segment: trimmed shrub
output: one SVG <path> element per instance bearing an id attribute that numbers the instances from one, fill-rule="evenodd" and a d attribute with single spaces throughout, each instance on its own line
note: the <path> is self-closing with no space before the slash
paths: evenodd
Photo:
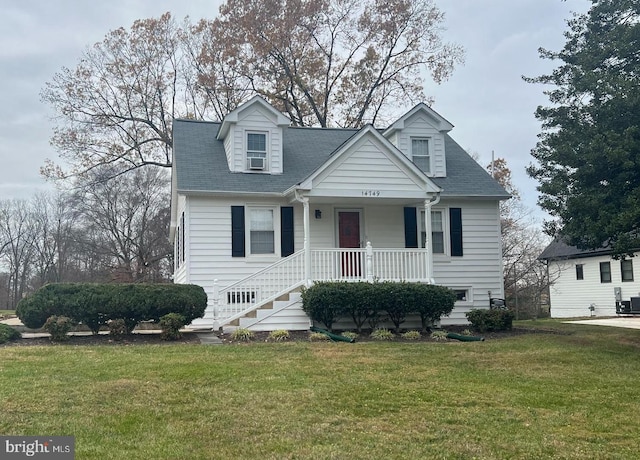
<path id="1" fill-rule="evenodd" d="M 61 341 L 65 341 L 69 339 L 68 333 L 72 330 L 75 324 L 71 318 L 63 316 L 59 316 L 53 315 L 47 319 L 43 327 L 45 331 L 49 333 L 51 340 L 57 342 Z"/>
<path id="2" fill-rule="evenodd" d="M 116 340 L 121 340 L 125 335 L 129 334 L 126 324 L 122 318 L 113 319 L 106 324 L 109 329 L 109 335 Z"/>
<path id="3" fill-rule="evenodd" d="M 361 333 L 365 323 L 375 323 L 372 329 L 377 326 L 380 312 L 376 308 L 375 293 L 372 283 L 344 283 L 344 289 L 343 294 L 346 298 L 344 305 L 344 310 L 343 314 L 350 317 L 354 324 L 358 333 Z"/>
<path id="4" fill-rule="evenodd" d="M 401 325 L 404 321 L 407 315 L 413 311 L 411 285 L 410 283 L 383 282 L 372 284 L 376 302 L 374 308 L 377 312 L 385 311 L 389 319 L 394 325 L 394 332 L 398 333 Z"/>
<path id="5" fill-rule="evenodd" d="M 366 321 L 373 331 L 385 316 L 393 323 L 395 332 L 399 332 L 401 325 L 409 314 L 420 314 L 423 330 L 427 331 L 431 325 L 445 315 L 450 314 L 454 307 L 456 299 L 455 293 L 447 287 L 427 284 L 402 282 L 353 283 L 341 282 L 319 282 L 309 288 L 303 290 L 302 297 L 304 310 L 312 320 L 323 324 L 330 331 L 333 325 L 340 317 L 349 317 L 354 323 L 358 332 L 362 332 L 362 327 Z"/>
<path id="6" fill-rule="evenodd" d="M 127 331 L 131 332 L 140 321 L 159 321 L 161 317 L 169 313 L 176 313 L 183 316 L 186 324 L 203 315 L 207 304 L 207 297 L 202 287 L 194 285 L 160 284 L 101 284 L 79 283 L 48 284 L 19 302 L 16 313 L 26 327 L 37 329 L 42 327 L 48 317 L 55 315 L 68 317 L 79 323 L 85 324 L 95 334 L 111 320 L 118 319 L 124 320 Z"/>
<path id="7" fill-rule="evenodd" d="M 168 313 L 160 318 L 159 324 L 162 330 L 162 331 L 160 336 L 162 340 L 179 340 L 182 336 L 180 330 L 185 324 L 185 317 L 177 313 Z"/>
<path id="8" fill-rule="evenodd" d="M 455 306 L 456 296 L 454 291 L 444 286 L 420 284 L 412 284 L 409 288 L 411 295 L 411 301 L 413 306 L 413 310 L 420 315 L 423 333 L 429 331 L 431 326 L 439 320 L 443 316 L 449 315 Z"/>
<path id="9" fill-rule="evenodd" d="M 17 340 L 21 338 L 20 332 L 10 326 L 6 324 L 0 324 L 0 345 L 11 341 Z"/>
<path id="10" fill-rule="evenodd" d="M 471 324 L 473 329 L 479 332 L 494 332 L 511 330 L 514 314 L 510 310 L 500 309 L 473 309 L 465 314 Z"/>
<path id="11" fill-rule="evenodd" d="M 328 331 L 332 331 L 332 327 L 338 318 L 342 316 L 346 313 L 347 309 L 346 305 L 351 301 L 348 283 L 344 282 L 319 282 L 308 288 L 302 288 L 303 311 L 314 321 L 322 323 Z"/>

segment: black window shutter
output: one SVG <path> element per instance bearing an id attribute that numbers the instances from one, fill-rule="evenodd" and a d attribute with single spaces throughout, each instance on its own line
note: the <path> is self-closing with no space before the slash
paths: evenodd
<path id="1" fill-rule="evenodd" d="M 280 213 L 281 215 L 281 253 L 282 257 L 286 257 L 294 253 L 294 224 L 293 207 L 281 207 Z"/>
<path id="2" fill-rule="evenodd" d="M 232 220 L 231 224 L 232 236 L 232 257 L 245 257 L 245 213 L 244 206 L 231 206 L 231 216 Z"/>
<path id="3" fill-rule="evenodd" d="M 450 228 L 451 256 L 457 256 L 459 257 L 463 256 L 463 246 L 462 223 L 461 208 L 449 208 Z"/>
<path id="4" fill-rule="evenodd" d="M 405 242 L 405 248 L 418 248 L 417 216 L 416 207 L 404 207 L 404 220 Z"/>

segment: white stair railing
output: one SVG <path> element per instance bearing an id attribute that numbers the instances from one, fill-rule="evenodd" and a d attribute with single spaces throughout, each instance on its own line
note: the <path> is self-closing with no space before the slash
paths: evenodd
<path id="1" fill-rule="evenodd" d="M 273 300 L 294 288 L 304 283 L 304 251 L 299 251 L 245 278 L 222 289 L 217 290 L 217 280 L 214 284 L 214 321 L 232 320 L 245 314 Z"/>

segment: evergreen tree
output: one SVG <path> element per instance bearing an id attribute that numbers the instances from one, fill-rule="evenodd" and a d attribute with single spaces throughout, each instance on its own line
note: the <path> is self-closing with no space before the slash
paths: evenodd
<path id="1" fill-rule="evenodd" d="M 528 174 L 539 181 L 540 205 L 556 219 L 546 223 L 546 231 L 556 237 L 561 236 L 570 244 L 586 250 L 610 245 L 616 256 L 630 255 L 640 246 L 640 0 L 593 0 L 589 11 L 568 21 L 567 41 L 560 53 L 540 49 L 541 58 L 563 62 L 551 74 L 525 80 L 530 82 L 554 85 L 547 93 L 551 106 L 537 108 L 536 117 L 543 123 L 540 139 L 532 154 L 537 161 L 528 168 Z"/>

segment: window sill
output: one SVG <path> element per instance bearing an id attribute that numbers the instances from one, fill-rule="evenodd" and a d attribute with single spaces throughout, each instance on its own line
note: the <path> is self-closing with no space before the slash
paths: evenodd
<path id="1" fill-rule="evenodd" d="M 279 258 L 276 254 L 262 255 L 263 254 L 257 255 L 252 255 L 250 254 L 245 257 L 246 262 L 253 263 L 273 263 L 278 262 Z"/>

